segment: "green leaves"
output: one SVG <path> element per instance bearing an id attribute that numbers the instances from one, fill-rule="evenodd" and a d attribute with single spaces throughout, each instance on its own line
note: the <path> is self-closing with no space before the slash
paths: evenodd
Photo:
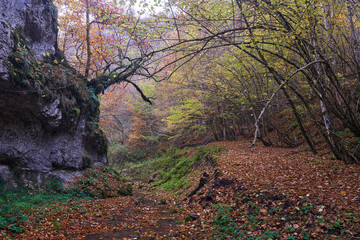
<path id="1" fill-rule="evenodd" d="M 179 105 L 170 109 L 170 114 L 165 120 L 167 124 L 167 129 L 172 135 L 171 139 L 183 138 L 187 138 L 197 136 L 204 133 L 206 129 L 204 122 L 203 124 L 204 119 L 204 115 L 203 113 L 205 109 L 204 105 L 200 101 L 196 99 L 187 99 Z"/>

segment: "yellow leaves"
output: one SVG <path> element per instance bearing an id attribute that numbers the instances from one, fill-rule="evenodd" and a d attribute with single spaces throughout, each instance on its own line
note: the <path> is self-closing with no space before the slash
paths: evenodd
<path id="1" fill-rule="evenodd" d="M 36 61 L 37 64 L 40 65 L 41 65 L 41 62 L 40 61 Z"/>

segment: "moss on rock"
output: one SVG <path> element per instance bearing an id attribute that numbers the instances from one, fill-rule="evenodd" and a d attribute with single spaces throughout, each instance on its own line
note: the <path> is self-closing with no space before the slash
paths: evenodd
<path id="1" fill-rule="evenodd" d="M 98 153 L 107 153 L 107 141 L 105 136 L 99 128 L 99 109 L 100 103 L 92 88 L 87 86 L 87 80 L 66 62 L 66 60 L 61 58 L 62 53 L 53 55 L 43 52 L 43 61 L 39 61 L 31 52 L 28 47 L 26 41 L 21 35 L 22 29 L 16 28 L 12 33 L 13 43 L 14 41 L 13 52 L 8 58 L 7 65 L 11 81 L 17 85 L 19 91 L 23 91 L 37 96 L 45 102 L 52 102 L 56 99 L 60 100 L 60 108 L 63 118 L 61 128 L 70 131 L 74 129 L 74 125 L 81 116 L 86 120 L 86 128 L 87 134 L 86 138 L 90 141 L 96 141 L 92 144 Z"/>

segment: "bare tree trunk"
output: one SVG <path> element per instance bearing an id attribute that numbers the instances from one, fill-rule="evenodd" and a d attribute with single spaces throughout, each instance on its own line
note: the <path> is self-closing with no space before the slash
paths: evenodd
<path id="1" fill-rule="evenodd" d="M 331 33 L 333 29 L 330 25 L 329 20 L 329 18 L 331 18 L 330 4 L 326 3 L 324 3 L 322 4 L 322 8 L 324 15 L 323 22 L 324 20 L 324 26 L 327 33 L 328 43 L 328 44 L 332 49 L 334 45 L 333 37 L 332 39 Z M 337 71 L 336 70 L 336 57 L 334 52 L 332 52 L 331 65 L 331 66 L 336 74 Z"/>
<path id="2" fill-rule="evenodd" d="M 343 152 L 339 145 L 335 139 L 334 133 L 332 129 L 332 124 L 334 124 L 334 120 L 330 118 L 327 107 L 324 101 L 326 99 L 327 91 L 327 86 L 325 78 L 325 75 L 323 67 L 319 63 L 316 69 L 317 71 L 317 82 L 319 94 L 321 112 L 324 124 L 324 126 L 326 130 L 328 138 L 330 141 L 332 151 L 335 157 L 338 159 L 344 160 L 344 155 L 343 157 L 341 153 Z M 317 43 L 317 40 L 315 38 L 314 43 L 316 49 L 315 54 L 315 59 L 317 62 L 320 57 L 318 51 L 320 51 L 319 47 Z"/>
<path id="3" fill-rule="evenodd" d="M 251 146 L 252 152 L 254 151 L 254 147 L 256 142 L 258 133 L 260 132 L 258 123 L 267 108 L 276 95 L 281 89 L 287 97 L 288 95 L 286 91 L 285 91 L 284 87 L 293 76 L 299 72 L 305 69 L 311 65 L 316 63 L 319 61 L 315 61 L 310 63 L 303 67 L 299 69 L 298 69 L 293 73 L 286 79 L 283 82 L 279 83 L 279 86 L 274 92 L 263 108 L 261 112 L 258 117 L 255 117 L 255 125 L 254 123 L 255 128 L 254 139 Z M 297 114 L 296 109 L 295 109 L 294 113 L 298 122 L 299 125 L 303 133 L 305 132 L 304 136 L 309 145 L 309 146 L 314 154 L 317 154 L 317 152 L 313 145 L 311 141 L 308 137 L 300 119 Z M 290 99 L 288 98 L 290 105 L 295 107 Z"/>
<path id="4" fill-rule="evenodd" d="M 223 116 L 222 120 L 223 128 L 223 139 L 226 140 L 226 133 L 225 120 Z"/>
<path id="5" fill-rule="evenodd" d="M 352 45 L 354 49 L 354 54 L 355 54 L 354 58 L 355 60 L 356 68 L 358 76 L 358 78 L 360 74 L 359 69 L 359 64 L 360 56 L 358 42 L 358 38 L 357 34 L 355 30 L 355 27 L 353 19 L 354 13 L 356 13 L 356 7 L 353 0 L 346 0 L 346 2 L 348 13 L 348 17 L 350 28 L 351 33 L 351 37 Z"/>
<path id="6" fill-rule="evenodd" d="M 318 64 L 316 70 L 317 68 L 318 79 L 317 79 L 319 87 L 320 97 L 320 105 L 324 123 L 325 128 L 331 141 L 332 145 L 334 145 L 334 141 L 331 137 L 330 126 L 330 120 L 326 106 L 323 101 L 322 98 L 326 96 L 327 88 L 325 80 L 325 74 L 321 64 Z M 325 4 L 322 4 L 322 8 L 324 13 L 324 21 L 325 29 L 326 31 L 330 31 L 329 21 L 328 19 L 328 15 L 330 11 L 329 6 L 326 2 Z M 318 51 L 320 51 L 316 38 L 314 41 L 316 48 L 315 55 L 315 61 L 317 61 L 320 59 Z M 328 43 L 331 47 L 332 43 L 332 42 L 330 34 L 328 34 Z"/>
<path id="7" fill-rule="evenodd" d="M 328 46 L 332 49 L 331 57 L 329 61 L 329 64 L 331 69 L 335 76 L 336 75 L 337 75 L 338 70 L 337 69 L 337 63 L 335 51 L 334 49 L 336 48 L 333 37 L 332 36 L 332 31 L 333 29 L 329 23 L 331 18 L 330 3 L 322 3 L 322 8 L 324 15 L 323 22 L 324 20 L 324 26 L 327 33 L 328 42 Z M 340 106 L 345 109 L 344 102 L 340 95 L 338 91 L 335 92 L 336 96 L 336 100 Z"/>
<path id="8" fill-rule="evenodd" d="M 90 34 L 90 15 L 89 4 L 89 0 L 86 0 L 86 42 L 87 54 L 87 58 L 85 72 L 85 77 L 88 78 L 90 69 L 91 57 L 91 51 Z"/>
<path id="9" fill-rule="evenodd" d="M 320 63 L 316 65 L 316 71 L 315 75 L 316 83 L 319 95 L 321 113 L 323 120 L 324 125 L 328 138 L 330 144 L 330 148 L 335 158 L 347 161 L 346 151 L 340 141 L 337 141 L 333 126 L 335 123 L 334 119 L 330 116 L 327 104 L 329 105 L 328 96 L 328 85 L 326 81 L 325 65 Z M 329 47 L 333 46 L 333 41 L 331 37 L 331 30 L 329 22 L 330 6 L 326 3 L 322 4 L 322 9 L 324 13 L 324 18 L 323 18 L 325 30 L 328 32 L 327 39 L 328 37 L 328 45 Z M 312 41 L 314 48 L 315 61 L 321 60 L 322 48 L 319 46 L 316 29 L 313 33 Z M 335 55 L 333 53 L 333 58 L 330 63 L 330 68 L 337 68 L 334 65 L 335 58 L 334 60 Z M 338 92 L 336 92 L 336 98 L 339 103 Z M 317 21 L 315 17 L 315 25 Z M 333 71 L 333 69 L 330 70 Z"/>
<path id="10" fill-rule="evenodd" d="M 296 109 L 295 105 L 286 89 L 285 89 L 283 85 L 280 89 L 282 90 L 285 96 L 291 107 L 293 113 L 295 117 L 303 136 L 305 139 L 311 150 L 314 154 L 317 154 L 317 152 L 311 141 L 310 137 L 309 137 L 303 124 L 300 116 Z M 274 79 L 279 85 L 279 87 L 282 83 L 281 79 L 279 79 L 279 75 L 275 69 L 271 67 L 265 59 L 265 58 L 259 49 L 256 49 L 259 57 L 257 57 L 254 55 L 243 49 L 240 49 L 244 52 L 265 66 L 269 71 L 269 72 L 273 74 Z M 249 33 L 251 37 L 253 37 L 253 33 L 250 27 L 250 25 L 242 8 L 242 3 L 240 0 L 236 0 L 236 2 L 243 18 L 246 25 L 249 29 Z M 288 24 L 286 20 L 278 11 L 278 13 L 283 21 L 282 22 L 287 30 L 290 31 L 291 27 L 289 23 Z M 257 126 L 257 130 L 255 130 L 255 135 L 258 131 L 259 129 Z M 271 5 L 270 1 L 266 3 Z M 235 45 L 234 46 L 239 48 L 239 46 Z M 252 147 L 252 148 L 255 143 L 254 141 Z"/>

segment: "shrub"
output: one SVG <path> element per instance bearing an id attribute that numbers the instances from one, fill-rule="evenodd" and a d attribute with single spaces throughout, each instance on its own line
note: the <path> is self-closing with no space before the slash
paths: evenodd
<path id="1" fill-rule="evenodd" d="M 91 169 L 85 172 L 83 176 L 77 179 L 66 191 L 69 193 L 73 193 L 79 196 L 83 197 L 100 198 L 104 198 L 115 197 L 121 195 L 125 196 L 128 195 L 132 195 L 132 186 L 125 178 L 120 176 L 119 172 L 115 169 L 109 166 L 102 166 Z"/>

